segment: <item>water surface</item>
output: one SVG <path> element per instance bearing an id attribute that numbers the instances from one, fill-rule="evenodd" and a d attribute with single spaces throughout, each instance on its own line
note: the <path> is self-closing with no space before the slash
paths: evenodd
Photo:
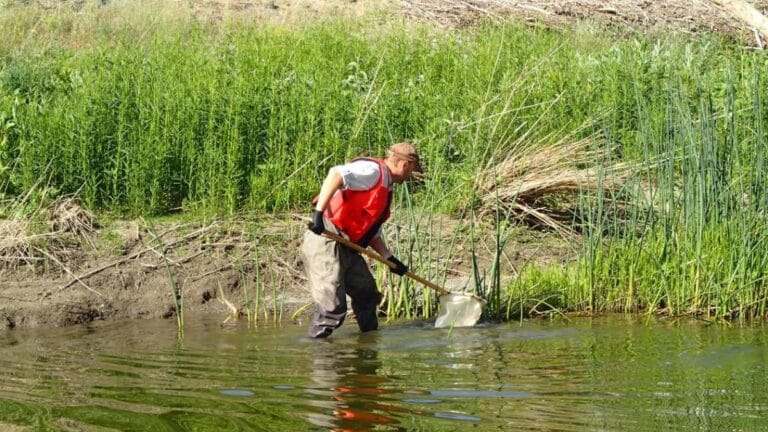
<path id="1" fill-rule="evenodd" d="M 290 324 L 274 327 L 220 326 L 220 319 L 190 319 L 182 339 L 178 338 L 173 320 L 112 323 L 46 331 L 11 331 L 0 335 L 0 430 L 123 431 L 184 431 L 405 430 L 444 431 L 485 430 L 516 431 L 653 431 L 657 430 L 746 431 L 768 430 L 768 378 L 766 374 L 766 331 L 763 327 L 741 328 L 707 325 L 696 322 L 648 324 L 615 318 L 581 319 L 555 323 L 539 321 L 486 325 L 465 329 L 435 329 L 426 321 L 385 326 L 381 331 L 360 335 L 353 324 L 344 326 L 329 340 L 307 340 L 304 327 Z"/>

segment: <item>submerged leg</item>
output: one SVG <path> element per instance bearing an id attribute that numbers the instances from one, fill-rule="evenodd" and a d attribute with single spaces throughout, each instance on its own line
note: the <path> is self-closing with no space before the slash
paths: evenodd
<path id="1" fill-rule="evenodd" d="M 364 259 L 358 253 L 351 253 L 348 258 L 349 264 L 344 273 L 344 284 L 347 294 L 352 298 L 352 308 L 355 314 L 360 331 L 365 332 L 378 329 L 377 307 L 381 299 L 381 294 L 378 292 L 375 281 Z"/>
<path id="2" fill-rule="evenodd" d="M 347 311 L 346 304 L 342 304 L 338 309 L 330 311 L 324 310 L 321 305 L 316 305 L 311 324 L 308 330 L 308 336 L 315 338 L 324 338 L 330 336 L 334 330 L 343 324 Z"/>
<path id="3" fill-rule="evenodd" d="M 343 323 L 347 312 L 346 297 L 340 276 L 342 271 L 337 242 L 323 236 L 317 235 L 310 231 L 306 231 L 302 247 L 302 256 L 311 294 L 316 304 L 316 309 L 308 331 L 309 337 L 322 338 L 328 336 Z"/>

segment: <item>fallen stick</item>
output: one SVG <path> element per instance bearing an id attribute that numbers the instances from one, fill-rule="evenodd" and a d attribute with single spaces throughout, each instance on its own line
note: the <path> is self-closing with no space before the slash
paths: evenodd
<path id="1" fill-rule="evenodd" d="M 65 272 L 69 274 L 75 278 L 73 282 L 77 282 L 81 284 L 85 288 L 90 291 L 102 297 L 104 295 L 93 289 L 86 284 L 79 278 L 68 268 L 55 257 L 44 250 L 40 248 L 34 248 L 60 266 Z"/>
<path id="2" fill-rule="evenodd" d="M 126 257 L 90 271 L 82 275 L 78 276 L 73 275 L 75 279 L 60 287 L 59 286 L 59 291 L 81 281 L 78 279 L 85 279 L 90 277 L 107 269 L 129 261 L 153 250 L 153 247 L 148 247 Z M 176 245 L 193 239 L 201 235 L 213 227 L 215 223 L 203 228 L 202 228 L 180 239 L 170 243 L 164 246 L 163 250 L 166 251 L 170 248 Z"/>
<path id="3" fill-rule="evenodd" d="M 202 250 L 183 258 L 175 260 L 168 259 L 168 263 L 172 266 L 178 266 L 191 260 L 205 253 L 205 250 Z M 142 266 L 149 269 L 157 269 L 161 267 L 160 265 L 156 264 L 146 264 L 142 263 Z M 155 250 L 156 254 L 158 252 Z"/>
<path id="4" fill-rule="evenodd" d="M 206 277 L 220 272 L 226 270 L 233 268 L 233 264 L 226 264 L 226 265 L 200 275 L 193 277 L 189 278 L 191 282 L 195 282 L 202 279 Z"/>

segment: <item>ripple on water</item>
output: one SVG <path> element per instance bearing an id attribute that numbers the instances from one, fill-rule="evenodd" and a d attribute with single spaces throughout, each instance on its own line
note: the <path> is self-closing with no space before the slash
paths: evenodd
<path id="1" fill-rule="evenodd" d="M 436 412 L 432 415 L 438 418 L 458 421 L 475 422 L 480 422 L 482 419 L 478 417 L 468 415 L 463 413 L 453 412 Z"/>
<path id="2" fill-rule="evenodd" d="M 431 391 L 432 396 L 444 397 L 467 398 L 523 398 L 532 396 L 531 392 L 517 391 L 497 391 L 475 390 L 435 390 Z"/>
<path id="3" fill-rule="evenodd" d="M 639 431 L 666 429 L 672 420 L 677 430 L 698 430 L 704 424 L 711 430 L 766 430 L 767 388 L 765 332 L 751 329 L 689 328 L 683 326 L 637 326 L 597 322 L 552 324 L 526 322 L 516 326 L 487 326 L 450 332 L 419 325 L 383 327 L 382 331 L 360 335 L 354 326 L 345 327 L 330 341 L 309 341 L 302 329 L 286 326 L 279 329 L 222 329 L 218 324 L 206 327 L 190 325 L 180 340 L 172 324 L 142 322 L 85 332 L 53 333 L 25 339 L 23 333 L 14 333 L 15 341 L 0 342 L 0 432 L 8 425 L 55 430 L 63 424 L 70 430 L 162 430 L 172 424 L 175 430 L 264 430 L 263 424 L 272 424 L 271 430 L 399 430 L 463 430 L 473 427 L 485 430 L 606 430 Z"/>
<path id="4" fill-rule="evenodd" d="M 254 396 L 255 394 L 253 391 L 241 389 L 227 389 L 225 390 L 221 390 L 220 393 L 225 396 L 244 397 Z"/>

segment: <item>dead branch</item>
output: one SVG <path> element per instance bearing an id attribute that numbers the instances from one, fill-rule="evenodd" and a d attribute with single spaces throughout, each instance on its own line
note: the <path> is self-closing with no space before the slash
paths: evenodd
<path id="1" fill-rule="evenodd" d="M 110 263 L 79 276 L 59 288 L 60 291 L 78 282 L 78 279 L 86 279 L 105 270 L 139 257 L 146 253 L 154 250 L 150 247 L 148 247 L 128 256 Z M 200 236 L 214 227 L 217 224 L 214 222 L 206 227 L 202 228 L 179 239 L 165 245 L 163 249 L 166 253 L 171 248 L 179 244 L 188 242 Z M 161 234 L 155 238 L 159 238 L 165 234 Z"/>
<path id="2" fill-rule="evenodd" d="M 178 266 L 189 261 L 190 261 L 206 252 L 205 250 L 202 250 L 181 259 L 175 260 L 168 259 L 168 264 L 174 266 Z M 156 269 L 162 267 L 156 264 L 150 264 L 142 263 L 141 265 L 146 268 L 151 269 Z M 154 252 L 161 256 L 157 251 Z"/>
<path id="3" fill-rule="evenodd" d="M 40 248 L 35 247 L 36 250 L 57 264 L 68 274 L 74 277 L 74 281 L 78 283 L 88 290 L 102 297 L 104 295 L 93 289 L 86 284 L 79 278 L 67 267 L 51 254 L 44 250 Z"/>
<path id="4" fill-rule="evenodd" d="M 233 265 L 231 264 L 227 264 L 211 271 L 205 273 L 191 278 L 190 279 L 191 282 L 195 282 L 211 275 L 222 272 L 223 271 L 232 269 Z"/>

